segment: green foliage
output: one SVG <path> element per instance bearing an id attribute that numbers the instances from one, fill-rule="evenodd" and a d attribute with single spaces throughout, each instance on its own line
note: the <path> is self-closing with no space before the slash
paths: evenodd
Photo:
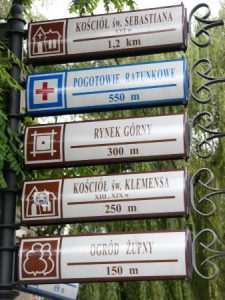
<path id="1" fill-rule="evenodd" d="M 95 10 L 97 6 L 99 1 L 98 0 L 94 0 L 90 2 L 89 0 L 86 0 L 82 1 L 73 1 L 70 5 L 69 9 L 70 13 L 75 12 L 80 14 L 81 15 L 90 14 Z"/>
<path id="2" fill-rule="evenodd" d="M 17 57 L 13 55 L 7 47 L 0 41 L 0 55 L 1 59 L 0 68 L 0 73 L 1 77 L 0 84 L 0 139 L 0 187 L 5 189 L 6 184 L 3 173 L 3 167 L 5 163 L 8 163 L 10 167 L 18 174 L 22 175 L 22 179 L 24 177 L 23 168 L 23 157 L 21 151 L 18 147 L 21 143 L 18 135 L 10 129 L 9 124 L 7 117 L 6 110 L 6 103 L 8 95 L 10 89 L 22 90 L 22 88 L 17 81 L 12 78 L 10 74 L 11 69 L 13 64 L 17 64 L 25 75 L 29 70 Z"/>
<path id="3" fill-rule="evenodd" d="M 191 282 L 179 281 L 155 281 L 94 283 L 81 284 L 79 300 L 192 300 L 219 300 L 224 299 L 225 290 L 224 277 L 225 262 L 220 260 L 219 266 L 220 272 L 217 278 L 209 282 L 200 278 L 194 273 Z M 106 232 L 124 232 L 175 229 L 189 227 L 194 235 L 202 229 L 208 227 L 214 229 L 220 238 L 220 245 L 217 249 L 224 249 L 225 244 L 224 199 L 218 196 L 215 200 L 217 205 L 217 211 L 215 215 L 209 218 L 202 218 L 192 211 L 188 219 L 180 218 L 170 219 L 166 218 L 92 223 L 75 224 L 67 226 L 53 225 L 39 228 L 38 233 L 42 235 L 51 234 L 62 234 L 68 231 L 72 234 L 78 234 Z M 225 175 L 224 171 L 225 159 L 224 151 L 225 147 L 225 142 L 224 138 L 214 143 L 214 156 L 206 160 L 201 159 L 192 153 L 188 161 L 161 161 L 138 163 L 128 163 L 86 167 L 34 170 L 26 173 L 26 179 L 45 179 L 78 176 L 85 176 L 101 174 L 120 173 L 126 171 L 144 171 L 173 169 L 186 167 L 192 176 L 199 168 L 208 167 L 215 173 L 215 182 L 211 185 L 224 189 Z M 9 162 L 16 171 L 21 174 L 21 155 L 14 145 L 14 138 L 19 144 L 18 137 L 8 130 L 8 122 L 5 112 L 5 104 L 9 88 L 20 89 L 19 83 L 13 81 L 9 74 L 11 61 L 15 59 L 16 63 L 21 64 L 0 44 L 1 51 L 7 51 L 7 61 L 0 59 L 0 70 L 2 79 L 0 83 L 0 103 L 2 110 L 0 114 L 0 167 L 1 171 L 5 162 Z M 211 59 L 213 66 L 212 75 L 216 76 L 225 77 L 225 67 L 224 44 L 220 42 L 223 35 L 222 28 L 209 29 L 212 36 L 212 43 L 208 49 L 200 49 L 191 43 L 185 56 L 189 63 L 189 67 L 201 57 L 207 57 Z M 225 130 L 224 114 L 225 108 L 224 83 L 212 87 L 214 98 L 212 103 L 201 105 L 191 99 L 187 109 L 190 120 L 199 112 L 207 110 L 214 114 L 216 121 L 215 129 Z M 184 107 L 164 107 L 155 108 L 87 114 L 81 116 L 85 119 L 94 119 L 162 114 L 184 111 Z M 183 56 L 183 53 L 176 52 L 172 53 L 131 57 L 119 59 L 120 64 L 178 58 Z M 90 67 L 116 64 L 114 59 L 90 62 L 37 68 L 37 71 L 44 71 Z M 99 0 L 90 1 L 86 0 L 71 1 L 70 11 L 79 13 L 82 15 L 91 14 L 99 4 Z M 121 11 L 127 5 L 133 10 L 135 2 L 131 0 L 104 0 L 105 11 L 109 12 L 112 5 L 116 10 Z M 198 87 L 203 81 L 195 74 L 193 78 L 194 88 Z M 208 255 L 198 248 L 197 253 L 197 259 L 204 260 Z M 200 199 L 207 191 L 203 189 L 197 189 L 196 196 Z M 5 187 L 4 174 L 0 171 L 0 186 Z M 225 19 L 225 4 L 223 0 L 220 17 Z M 25 126 L 34 122 L 29 118 L 25 118 Z M 196 132 L 195 136 L 202 137 L 201 132 Z M 52 122 L 58 122 L 58 118 L 54 117 Z M 30 0 L 25 2 L 29 6 Z M 206 274 L 211 271 L 206 269 Z M 205 206 L 204 211 L 209 207 Z"/>
<path id="4" fill-rule="evenodd" d="M 1 111 L 0 112 L 0 187 L 6 189 L 7 185 L 4 178 L 3 171 L 3 167 L 6 162 L 9 164 L 11 169 L 15 171 L 17 175 L 22 175 L 24 179 L 22 168 L 23 170 L 23 163 L 22 165 L 23 157 L 21 151 L 15 145 L 15 140 L 19 146 L 20 142 L 20 141 L 18 137 L 9 127 L 9 126 L 6 114 Z"/>
<path id="5" fill-rule="evenodd" d="M 1 62 L 0 65 L 1 83 L 0 88 L 0 92 L 4 92 L 1 86 L 6 84 L 9 87 L 18 90 L 22 90 L 22 89 L 18 82 L 10 75 L 10 71 L 12 67 L 12 63 L 18 65 L 22 72 L 25 74 L 30 70 L 10 51 L 4 43 L 0 41 L 0 58 Z"/>
<path id="6" fill-rule="evenodd" d="M 13 0 L 0 0 L 0 9 L 1 7 L 0 15 L 0 19 L 7 19 L 9 17 L 10 11 L 12 4 Z M 22 0 L 22 2 L 23 6 L 26 11 L 30 11 L 32 6 L 33 0 Z M 42 0 L 38 0 L 40 1 Z"/>
<path id="7" fill-rule="evenodd" d="M 91 0 L 93 1 L 87 0 L 74 0 L 72 1 L 71 1 L 69 9 L 70 13 L 74 12 L 80 14 L 81 16 L 83 15 L 92 14 L 97 7 L 100 2 L 100 0 Z M 105 10 L 107 13 L 109 12 L 112 4 L 112 8 L 119 12 L 125 10 L 123 9 L 127 6 L 132 10 L 136 9 L 135 8 L 135 1 L 133 0 L 105 0 L 103 1 Z"/>

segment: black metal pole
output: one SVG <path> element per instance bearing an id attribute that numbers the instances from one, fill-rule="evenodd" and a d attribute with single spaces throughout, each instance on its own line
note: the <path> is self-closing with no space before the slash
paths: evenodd
<path id="1" fill-rule="evenodd" d="M 0 299 L 8 300 L 13 299 L 17 296 L 18 292 L 13 289 L 13 285 L 15 270 L 15 254 L 16 232 L 15 230 L 16 216 L 17 180 L 17 174 L 10 168 L 9 164 L 5 164 L 5 178 L 8 186 L 3 195 L 2 204 L 1 232 L 0 251 Z M 25 23 L 23 16 L 22 0 L 13 0 L 11 11 L 11 16 L 8 21 L 10 26 L 9 37 L 9 47 L 12 53 L 13 53 L 22 61 L 23 46 L 24 28 Z M 20 134 L 20 122 L 19 118 L 20 112 L 20 91 L 11 89 L 9 100 L 7 105 L 9 124 L 10 127 L 15 133 Z M 19 81 L 21 80 L 21 70 L 17 65 L 12 63 L 11 77 Z"/>

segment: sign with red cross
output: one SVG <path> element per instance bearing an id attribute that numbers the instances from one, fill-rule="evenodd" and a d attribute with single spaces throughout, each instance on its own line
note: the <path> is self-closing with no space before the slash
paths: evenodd
<path id="1" fill-rule="evenodd" d="M 173 60 L 167 60 L 126 65 L 100 67 L 96 68 L 79 69 L 54 72 L 49 72 L 40 74 L 36 73 L 28 75 L 26 89 L 26 113 L 29 115 L 36 115 L 45 116 L 55 114 L 80 113 L 96 111 L 113 110 L 143 107 L 155 107 L 165 105 L 184 105 L 188 104 L 188 74 L 187 61 L 184 59 L 177 59 Z"/>
<path id="2" fill-rule="evenodd" d="M 26 97 L 29 101 L 30 109 L 32 110 L 39 109 L 43 110 L 47 109 L 52 110 L 53 108 L 58 110 L 59 109 L 65 109 L 65 97 L 64 93 L 65 85 L 64 86 L 65 73 L 61 72 L 54 72 L 50 75 L 43 73 L 38 73 L 34 81 L 34 77 L 28 77 L 27 82 L 27 92 Z"/>
<path id="3" fill-rule="evenodd" d="M 42 88 L 38 89 L 37 87 L 36 91 L 36 95 L 42 95 L 42 101 L 46 101 L 50 99 L 48 99 L 48 94 L 53 93 L 54 93 L 54 90 L 56 89 L 48 87 L 48 82 L 44 81 L 42 84 Z"/>

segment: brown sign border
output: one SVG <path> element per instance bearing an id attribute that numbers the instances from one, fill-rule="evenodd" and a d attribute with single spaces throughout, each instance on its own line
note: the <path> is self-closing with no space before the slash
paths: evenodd
<path id="1" fill-rule="evenodd" d="M 163 217 L 185 217 L 189 215 L 189 181 L 187 169 L 175 169 L 171 170 L 162 170 L 139 172 L 133 172 L 122 174 L 124 173 L 118 173 L 99 175 L 84 176 L 74 177 L 52 178 L 48 180 L 61 180 L 61 187 L 60 194 L 61 204 L 60 208 L 61 212 L 60 213 L 61 217 L 49 217 L 49 219 L 31 220 L 27 219 L 23 219 L 23 210 L 24 208 L 22 204 L 20 208 L 21 210 L 21 223 L 25 225 L 37 225 L 54 224 L 77 223 L 90 222 L 107 221 L 120 220 L 143 219 Z M 113 215 L 104 216 L 82 217 L 67 218 L 63 218 L 63 208 L 62 210 L 63 192 L 64 180 L 69 179 L 77 179 L 84 178 L 101 177 L 114 176 L 112 175 L 119 176 L 138 174 L 164 173 L 173 172 L 177 172 L 179 171 L 183 171 L 184 189 L 183 191 L 184 211 L 176 212 L 154 213 L 131 214 Z M 26 202 L 25 201 L 25 186 L 27 183 L 32 184 L 32 182 L 39 183 L 46 183 L 47 179 L 45 180 L 41 180 L 25 181 L 23 186 L 22 199 L 22 203 Z M 145 200 L 148 201 L 148 199 Z"/>
<path id="2" fill-rule="evenodd" d="M 49 283 L 67 283 L 74 282 L 74 280 L 79 283 L 86 282 L 110 282 L 114 281 L 116 282 L 121 281 L 154 280 L 172 280 L 178 279 L 189 280 L 191 277 L 193 267 L 192 266 L 191 243 L 191 233 L 189 229 L 185 228 L 186 229 L 170 230 L 144 231 L 128 232 L 119 232 L 107 233 L 95 234 L 73 235 L 64 236 L 67 238 L 71 237 L 94 236 L 110 235 L 139 234 L 143 234 L 141 233 L 148 234 L 160 233 L 177 232 L 185 232 L 186 239 L 185 252 L 185 257 L 186 273 L 185 275 L 171 276 L 155 276 L 131 277 L 127 277 L 107 278 L 103 277 L 99 278 L 87 278 L 89 279 L 81 278 L 73 278 L 61 279 L 61 264 L 60 266 L 61 259 L 61 250 L 59 256 L 59 279 L 39 279 L 37 280 L 32 276 L 32 283 L 36 284 Z M 60 237 L 60 250 L 61 248 L 63 236 L 49 236 L 47 237 L 36 237 L 32 238 L 34 241 L 38 239 L 43 239 L 47 241 L 48 239 L 53 237 L 56 238 Z M 19 279 L 19 283 L 30 284 L 31 280 Z M 18 254 L 18 260 L 20 263 L 20 256 L 23 251 L 21 244 Z M 18 274 L 20 274 L 20 270 L 21 266 L 18 263 Z M 32 239 L 30 238 L 26 238 L 22 240 Z"/>
<path id="3" fill-rule="evenodd" d="M 178 7 L 182 6 L 182 19 L 183 35 L 183 39 L 182 43 L 162 45 L 143 47 L 139 47 L 130 49 L 126 49 L 106 51 L 102 51 L 90 53 L 72 54 L 69 55 L 67 52 L 67 44 L 64 39 L 64 47 L 67 54 L 63 54 L 56 56 L 38 57 L 30 57 L 30 53 L 29 49 L 32 44 L 30 35 L 32 24 L 44 24 L 59 21 L 66 21 L 66 30 L 65 37 L 67 36 L 68 22 L 69 18 L 64 19 L 50 20 L 46 21 L 29 23 L 28 30 L 28 45 L 27 43 L 28 61 L 29 63 L 35 65 L 47 65 L 57 63 L 76 62 L 83 61 L 87 61 L 91 59 L 101 59 L 119 57 L 133 56 L 140 55 L 153 54 L 165 52 L 178 51 L 186 51 L 187 47 L 188 32 L 187 11 L 184 7 L 183 2 L 179 5 L 166 6 L 160 7 L 156 7 L 147 9 L 143 9 L 134 11 L 130 11 L 115 13 L 94 15 L 94 17 L 112 15 L 126 14 L 136 12 L 143 11 L 147 11 L 157 9 L 169 8 Z M 89 16 L 70 18 L 71 19 L 78 19 L 91 18 L 90 14 Z"/>
<path id="4" fill-rule="evenodd" d="M 25 166 L 28 168 L 35 168 L 40 169 L 38 168 L 59 167 L 64 167 L 93 165 L 109 163 L 132 162 L 151 161 L 155 160 L 174 159 L 186 159 L 189 157 L 190 149 L 190 136 L 188 120 L 188 116 L 186 112 L 185 113 L 165 114 L 153 115 L 149 116 L 133 117 L 120 118 L 104 119 L 94 120 L 82 121 L 67 123 L 59 123 L 43 125 L 44 124 L 38 125 L 40 127 L 47 127 L 51 128 L 51 126 L 63 125 L 63 137 L 65 136 L 65 127 L 64 125 L 69 124 L 88 123 L 93 122 L 110 121 L 131 119 L 150 118 L 166 116 L 174 116 L 183 115 L 183 131 L 184 149 L 183 153 L 176 154 L 172 154 L 166 155 L 168 154 L 157 156 L 158 155 L 150 156 L 126 157 L 106 159 L 93 160 L 71 161 L 65 161 L 65 154 L 64 139 L 62 142 L 63 150 L 62 157 L 62 161 L 56 162 L 47 161 L 43 163 L 34 162 L 29 164 L 27 164 L 25 160 Z M 28 126 L 25 131 L 24 140 L 24 152 L 26 155 L 26 148 L 28 133 L 29 128 L 33 128 L 37 127 L 37 126 Z"/>

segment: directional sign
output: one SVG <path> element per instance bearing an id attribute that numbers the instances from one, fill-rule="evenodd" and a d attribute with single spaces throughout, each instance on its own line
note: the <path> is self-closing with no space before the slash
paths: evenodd
<path id="1" fill-rule="evenodd" d="M 136 55 L 163 52 L 178 50 L 186 50 L 187 46 L 187 21 L 186 10 L 182 4 L 172 6 L 125 12 L 65 19 L 54 20 L 30 23 L 28 29 L 28 59 L 30 63 L 37 64 L 47 64 L 59 62 L 69 62 L 119 56 Z"/>
<path id="2" fill-rule="evenodd" d="M 189 230 L 178 230 L 174 231 L 162 231 L 122 233 L 90 235 L 76 236 L 50 237 L 26 239 L 21 241 L 19 256 L 19 281 L 22 283 L 49 283 L 80 282 L 101 281 L 134 280 L 173 279 L 189 279 L 191 272 L 191 242 Z"/>
<path id="3" fill-rule="evenodd" d="M 103 175 L 99 176 L 56 179 L 47 180 L 29 181 L 25 182 L 23 187 L 21 212 L 23 224 L 31 224 L 66 223 L 72 222 L 123 219 L 131 219 L 167 216 L 186 216 L 188 213 L 188 189 L 187 174 L 186 170 L 173 170 L 171 171 L 162 171 L 138 173 Z"/>
<path id="4" fill-rule="evenodd" d="M 187 114 L 181 113 L 177 114 L 151 116 L 145 117 L 84 121 L 69 123 L 55 124 L 26 127 L 24 142 L 25 165 L 29 167 L 63 166 L 96 164 L 101 163 L 132 161 L 139 161 L 159 159 L 164 159 L 187 158 L 189 153 L 189 128 L 187 118 Z"/>
<path id="5" fill-rule="evenodd" d="M 178 60 L 160 61 L 128 65 L 112 66 L 88 69 L 80 69 L 76 70 L 33 74 L 28 76 L 27 80 L 26 95 L 26 113 L 30 115 L 46 115 L 71 113 L 75 112 L 79 113 L 83 112 L 127 108 L 134 108 L 146 106 L 175 105 L 188 103 L 188 80 L 187 63 L 185 59 L 176 59 Z"/>
<path id="6" fill-rule="evenodd" d="M 77 297 L 79 284 L 40 284 L 38 285 L 27 285 L 21 288 L 20 289 L 25 292 L 37 295 L 44 297 L 47 297 L 52 299 L 65 300 L 75 300 Z"/>

